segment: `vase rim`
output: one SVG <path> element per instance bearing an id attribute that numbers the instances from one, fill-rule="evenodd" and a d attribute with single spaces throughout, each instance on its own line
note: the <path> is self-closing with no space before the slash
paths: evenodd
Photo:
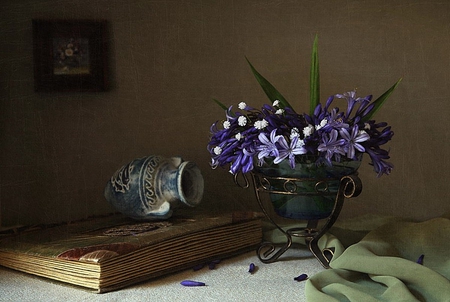
<path id="1" fill-rule="evenodd" d="M 204 180 L 200 170 L 196 164 L 188 161 L 183 161 L 180 165 L 178 169 L 177 182 L 178 190 L 180 201 L 189 206 L 194 207 L 198 205 L 201 201 L 203 197 L 204 185 Z"/>

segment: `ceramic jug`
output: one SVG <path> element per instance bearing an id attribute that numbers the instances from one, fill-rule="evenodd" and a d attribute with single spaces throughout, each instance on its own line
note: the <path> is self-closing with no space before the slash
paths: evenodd
<path id="1" fill-rule="evenodd" d="M 194 162 L 185 161 L 180 157 L 166 158 L 152 155 L 146 157 L 135 159 L 117 170 L 108 182 L 104 192 L 105 197 L 112 206 L 121 213 L 134 219 L 143 220 L 160 220 L 169 218 L 172 214 L 174 209 L 183 204 L 193 207 L 198 205 L 202 199 L 204 187 L 204 181 L 200 170 Z"/>

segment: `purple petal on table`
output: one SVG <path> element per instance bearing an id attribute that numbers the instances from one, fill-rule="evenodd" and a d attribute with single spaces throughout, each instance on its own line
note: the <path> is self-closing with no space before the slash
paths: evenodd
<path id="1" fill-rule="evenodd" d="M 254 263 L 250 263 L 248 272 L 250 273 L 254 273 L 256 268 L 255 264 Z"/>
<path id="2" fill-rule="evenodd" d="M 418 258 L 417 262 L 418 264 L 423 265 L 424 254 L 423 256 L 423 254 Z"/>
<path id="3" fill-rule="evenodd" d="M 191 280 L 185 280 L 180 283 L 180 284 L 184 286 L 192 287 L 199 286 L 203 286 L 207 285 L 205 283 Z"/>
<path id="4" fill-rule="evenodd" d="M 306 280 L 308 277 L 308 275 L 306 274 L 302 274 L 298 276 L 293 279 L 297 281 L 298 281 L 298 282 Z"/>
<path id="5" fill-rule="evenodd" d="M 208 266 L 209 266 L 210 271 L 211 270 L 215 269 L 216 265 L 220 263 L 221 261 L 220 259 L 216 259 L 216 260 L 211 261 Z"/>
<path id="6" fill-rule="evenodd" d="M 202 263 L 200 264 L 199 264 L 193 267 L 193 270 L 196 271 L 197 271 L 203 268 L 205 265 L 206 264 Z"/>

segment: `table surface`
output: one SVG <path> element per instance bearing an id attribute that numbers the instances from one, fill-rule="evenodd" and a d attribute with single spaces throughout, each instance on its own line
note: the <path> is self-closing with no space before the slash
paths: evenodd
<path id="1" fill-rule="evenodd" d="M 0 301 L 184 301 L 281 301 L 306 301 L 304 292 L 305 282 L 298 282 L 293 279 L 303 273 L 311 276 L 323 270 L 322 266 L 312 255 L 305 246 L 288 249 L 275 263 L 265 264 L 260 261 L 254 251 L 230 258 L 224 259 L 211 270 L 207 266 L 200 270 L 195 271 L 191 269 L 149 280 L 117 291 L 101 294 L 96 293 L 85 289 L 0 267 Z M 207 286 L 197 287 L 185 287 L 179 284 L 184 280 L 192 280 L 204 282 Z M 254 263 L 257 267 L 253 274 L 248 272 L 250 263 Z"/>

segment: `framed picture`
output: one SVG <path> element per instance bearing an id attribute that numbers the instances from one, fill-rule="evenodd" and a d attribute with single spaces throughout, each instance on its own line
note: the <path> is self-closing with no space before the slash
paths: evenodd
<path id="1" fill-rule="evenodd" d="M 107 25 L 106 21 L 82 20 L 33 20 L 33 35 L 35 90 L 41 92 L 66 91 L 104 91 L 108 89 L 108 70 L 107 41 L 106 37 Z"/>

